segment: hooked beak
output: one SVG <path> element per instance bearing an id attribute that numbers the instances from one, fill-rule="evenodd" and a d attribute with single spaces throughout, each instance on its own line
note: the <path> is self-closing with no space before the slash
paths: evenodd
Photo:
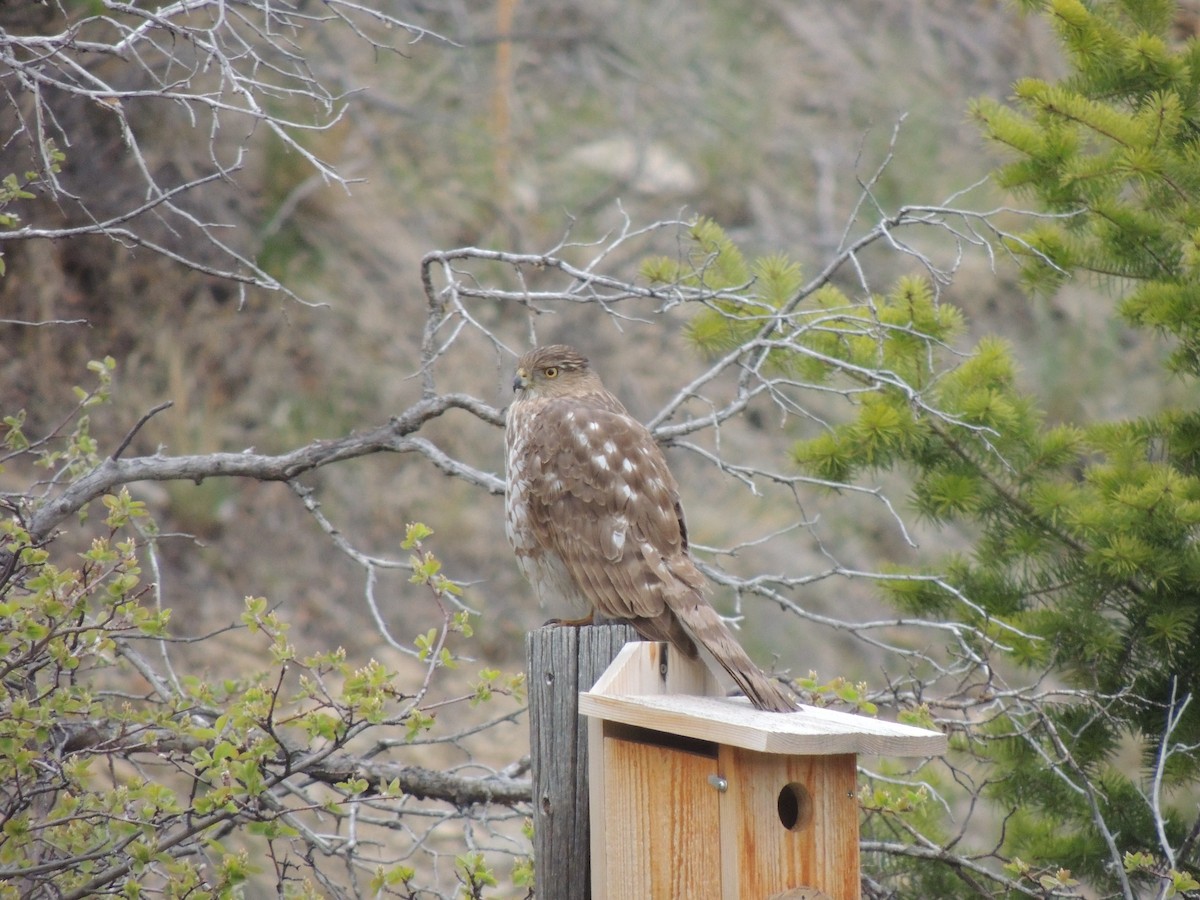
<path id="1" fill-rule="evenodd" d="M 522 368 L 517 369 L 512 383 L 513 393 L 523 390 L 528 386 L 529 380 L 528 373 Z"/>

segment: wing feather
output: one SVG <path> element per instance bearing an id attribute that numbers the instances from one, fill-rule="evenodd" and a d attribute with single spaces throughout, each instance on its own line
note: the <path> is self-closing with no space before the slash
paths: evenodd
<path id="1" fill-rule="evenodd" d="M 547 549 L 561 560 L 581 593 L 603 615 L 616 618 L 656 619 L 667 613 L 667 594 L 679 589 L 680 574 L 697 590 L 703 582 L 686 556 L 686 534 L 676 483 L 654 438 L 641 423 L 601 396 L 546 399 L 526 421 L 526 499 L 530 521 L 535 522 Z"/>

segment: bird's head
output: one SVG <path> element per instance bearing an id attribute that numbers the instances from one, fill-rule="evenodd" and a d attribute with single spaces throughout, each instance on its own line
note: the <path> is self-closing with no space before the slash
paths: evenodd
<path id="1" fill-rule="evenodd" d="M 590 368 L 588 360 L 575 348 L 565 345 L 548 345 L 528 351 L 518 360 L 512 388 L 518 395 L 518 399 L 545 398 L 603 390 L 600 380 Z"/>

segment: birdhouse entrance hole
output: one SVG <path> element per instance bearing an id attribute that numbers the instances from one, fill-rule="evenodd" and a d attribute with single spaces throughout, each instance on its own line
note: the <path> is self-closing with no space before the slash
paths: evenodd
<path id="1" fill-rule="evenodd" d="M 805 829 L 811 824 L 813 804 L 811 796 L 807 788 L 798 782 L 790 782 L 783 787 L 779 794 L 777 801 L 777 809 L 780 821 L 785 829 L 792 831 L 800 831 Z"/>

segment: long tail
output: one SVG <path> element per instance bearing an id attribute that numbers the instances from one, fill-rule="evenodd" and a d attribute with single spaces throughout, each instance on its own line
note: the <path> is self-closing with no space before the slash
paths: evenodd
<path id="1" fill-rule="evenodd" d="M 694 593 L 677 603 L 670 604 L 675 615 L 693 640 L 707 651 L 728 673 L 757 709 L 778 712 L 790 712 L 798 709 L 798 701 L 781 683 L 766 676 L 750 658 L 714 609 L 699 594 Z"/>

